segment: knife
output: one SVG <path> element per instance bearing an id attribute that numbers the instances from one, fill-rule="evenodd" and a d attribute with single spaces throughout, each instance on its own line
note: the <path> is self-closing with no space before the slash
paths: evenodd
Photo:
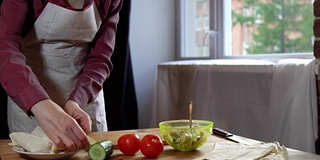
<path id="1" fill-rule="evenodd" d="M 235 136 L 231 133 L 224 130 L 220 128 L 213 128 L 212 131 L 213 134 L 220 136 L 232 141 L 243 144 L 247 145 L 252 146 L 252 144 L 248 142 L 246 142 L 246 141 Z"/>

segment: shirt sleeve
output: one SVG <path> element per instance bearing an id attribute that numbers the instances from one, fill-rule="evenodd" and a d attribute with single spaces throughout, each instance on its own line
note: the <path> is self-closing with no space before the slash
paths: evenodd
<path id="1" fill-rule="evenodd" d="M 111 72 L 112 68 L 111 56 L 113 52 L 115 43 L 115 37 L 117 29 L 117 24 L 119 20 L 119 13 L 121 9 L 122 5 L 122 0 L 105 0 L 104 2 L 100 1 L 99 5 L 103 5 L 101 9 L 102 12 L 106 13 L 105 15 L 102 13 L 103 22 L 94 40 L 91 45 L 91 51 L 88 55 L 86 63 L 82 73 L 79 77 L 75 89 L 71 93 L 68 100 L 73 100 L 77 102 L 80 107 L 84 107 L 89 103 L 93 101 L 101 90 L 104 82 Z"/>
<path id="2" fill-rule="evenodd" d="M 21 36 L 22 32 L 28 12 L 29 4 L 30 0 L 4 0 L 1 5 L 0 28 L 0 80 L 1 84 L 7 93 L 17 105 L 21 108 L 26 112 L 36 103 L 41 100 L 49 98 L 47 94 L 41 86 L 37 78 L 30 68 L 30 67 L 26 65 L 26 60 L 24 56 L 21 51 L 22 45 L 22 41 L 23 37 Z"/>

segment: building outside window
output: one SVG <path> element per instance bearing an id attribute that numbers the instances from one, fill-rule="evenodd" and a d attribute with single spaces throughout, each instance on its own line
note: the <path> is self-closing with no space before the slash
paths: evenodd
<path id="1" fill-rule="evenodd" d="M 178 3 L 180 11 L 179 16 L 180 20 L 179 24 L 180 36 L 179 43 L 181 48 L 177 59 L 190 59 L 225 58 L 272 57 L 272 56 L 281 57 L 303 57 L 307 58 L 312 56 L 313 44 L 313 0 L 187 0 L 189 1 L 181 0 Z"/>

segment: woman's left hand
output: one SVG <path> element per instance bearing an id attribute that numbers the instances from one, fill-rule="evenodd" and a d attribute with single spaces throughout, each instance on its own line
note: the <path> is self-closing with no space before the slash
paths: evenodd
<path id="1" fill-rule="evenodd" d="M 69 100 L 68 100 L 65 105 L 64 108 L 65 112 L 71 116 L 77 121 L 80 126 L 84 131 L 87 134 L 89 134 L 92 130 L 91 126 L 92 122 L 90 116 L 83 110 L 80 107 L 75 101 Z"/>

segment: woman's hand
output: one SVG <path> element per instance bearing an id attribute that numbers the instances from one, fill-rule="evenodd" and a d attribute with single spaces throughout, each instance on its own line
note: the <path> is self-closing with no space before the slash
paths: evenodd
<path id="1" fill-rule="evenodd" d="M 86 134 L 88 134 L 90 133 L 92 129 L 91 126 L 92 122 L 90 117 L 86 112 L 82 110 L 76 102 L 71 100 L 68 100 L 65 105 L 64 108 L 65 112 L 67 113 L 75 119 L 83 130 L 84 130 Z"/>
<path id="2" fill-rule="evenodd" d="M 78 124 L 76 120 L 69 115 L 58 105 L 51 100 L 47 99 L 41 101 L 37 103 L 31 108 L 31 112 L 34 114 L 43 130 L 56 146 L 60 149 L 64 149 L 72 151 L 73 150 L 89 147 L 90 145 L 89 141 L 86 134 Z"/>

